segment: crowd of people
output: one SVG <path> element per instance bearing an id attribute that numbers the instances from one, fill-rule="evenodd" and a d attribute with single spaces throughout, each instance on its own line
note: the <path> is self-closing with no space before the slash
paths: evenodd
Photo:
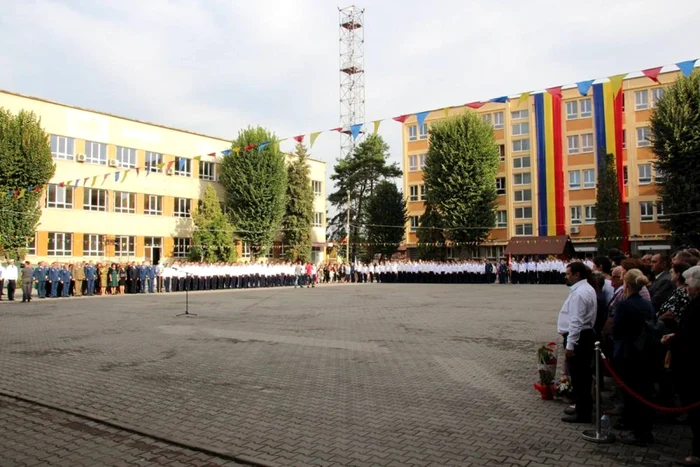
<path id="1" fill-rule="evenodd" d="M 618 439 L 625 443 L 640 446 L 653 442 L 653 430 L 656 414 L 654 408 L 640 399 L 655 404 L 655 408 L 693 407 L 700 402 L 700 373 L 697 368 L 700 357 L 700 270 L 698 249 L 681 250 L 671 257 L 666 254 L 647 255 L 641 258 L 613 251 L 606 257 L 594 258 L 591 267 L 576 261 L 566 265 L 565 276 L 570 292 L 559 313 L 558 331 L 563 337 L 566 360 L 564 371 L 570 376 L 573 388 L 575 404 L 566 408 L 563 421 L 573 423 L 592 423 L 592 387 L 595 356 L 594 343 L 600 341 L 613 371 L 637 396 L 626 390 L 621 390 L 620 420 L 614 427 L 622 431 Z M 682 465 L 700 465 L 700 408 L 694 408 L 686 416 L 693 432 L 692 455 L 677 462 Z"/>

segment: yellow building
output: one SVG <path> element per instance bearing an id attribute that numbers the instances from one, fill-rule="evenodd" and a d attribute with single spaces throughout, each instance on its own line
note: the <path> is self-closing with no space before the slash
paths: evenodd
<path id="1" fill-rule="evenodd" d="M 77 261 L 158 261 L 186 256 L 193 229 L 190 214 L 208 185 L 213 185 L 223 200 L 223 187 L 217 182 L 221 152 L 231 147 L 232 138 L 219 138 L 25 96 L 0 90 L 0 106 L 16 113 L 22 110 L 32 111 L 40 117 L 43 128 L 50 136 L 51 149 L 56 165 L 55 175 L 42 197 L 42 214 L 34 241 L 28 244 L 28 260 L 35 262 L 40 260 L 66 262 Z M 324 256 L 326 224 L 325 213 L 325 162 L 309 159 L 310 175 L 315 196 L 314 206 L 315 214 L 312 234 L 315 260 L 322 261 Z M 250 249 L 244 244 L 239 246 L 239 258 L 244 261 L 250 258 Z M 279 246 L 271 249 L 270 257 L 279 257 L 283 252 Z"/>
<path id="2" fill-rule="evenodd" d="M 495 138 L 501 151 L 501 161 L 497 177 L 498 207 L 496 228 L 491 229 L 488 242 L 471 252 L 474 257 L 502 258 L 504 248 L 511 236 L 541 236 L 542 213 L 538 206 L 544 194 L 539 191 L 537 123 L 536 118 L 536 93 L 521 99 L 518 95 L 505 102 L 489 102 L 431 112 L 419 129 L 415 114 L 403 123 L 403 187 L 408 199 L 409 220 L 406 227 L 407 247 L 410 253 L 415 253 L 419 220 L 425 209 L 422 169 L 425 163 L 429 143 L 428 134 L 431 123 L 467 111 L 475 111 L 493 125 Z M 629 246 L 632 252 L 667 249 L 667 234 L 657 222 L 663 211 L 663 205 L 657 201 L 656 178 L 662 175 L 655 172 L 649 138 L 651 111 L 667 86 L 680 76 L 680 72 L 669 72 L 658 75 L 659 84 L 644 76 L 622 80 L 621 143 L 621 161 L 624 171 L 624 199 L 626 211 Z M 596 126 L 596 92 L 601 94 L 594 84 L 584 97 L 576 86 L 560 89 L 560 94 L 563 188 L 562 192 L 560 234 L 570 235 L 578 252 L 595 252 L 595 211 L 597 175 L 596 148 L 605 145 Z"/>

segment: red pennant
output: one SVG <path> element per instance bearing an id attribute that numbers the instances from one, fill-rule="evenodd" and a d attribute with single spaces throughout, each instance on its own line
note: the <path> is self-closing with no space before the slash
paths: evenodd
<path id="1" fill-rule="evenodd" d="M 648 69 L 642 71 L 642 73 L 653 81 L 660 84 L 658 80 L 658 76 L 662 68 L 661 66 L 657 67 L 656 67 Z"/>
<path id="2" fill-rule="evenodd" d="M 20 193 L 20 190 L 16 190 L 18 189 L 14 190 L 13 191 L 13 199 L 17 200 Z"/>
<path id="3" fill-rule="evenodd" d="M 250 145 L 245 146 L 244 151 L 246 152 L 251 150 L 255 148 L 257 146 L 253 144 L 248 144 Z"/>
<path id="4" fill-rule="evenodd" d="M 216 153 L 215 152 L 213 153 L 209 153 L 208 156 L 212 157 L 216 157 Z"/>
<path id="5" fill-rule="evenodd" d="M 552 87 L 545 90 L 554 97 L 561 97 L 561 94 L 562 86 L 558 86 L 556 87 Z"/>
<path id="6" fill-rule="evenodd" d="M 405 122 L 409 117 L 409 115 L 400 115 L 402 116 L 394 117 L 393 120 L 394 120 L 401 123 L 405 123 Z"/>
<path id="7" fill-rule="evenodd" d="M 34 193 L 38 193 L 42 191 L 42 186 L 37 186 L 34 190 L 33 189 Z"/>
<path id="8" fill-rule="evenodd" d="M 170 161 L 170 163 L 169 161 L 166 168 L 166 172 L 170 170 L 174 163 L 174 161 Z"/>
<path id="9" fill-rule="evenodd" d="M 65 186 L 65 182 L 61 182 L 57 185 L 60 187 L 64 187 Z"/>
<path id="10" fill-rule="evenodd" d="M 136 170 L 137 177 L 138 176 L 140 172 L 140 168 L 136 168 L 135 170 Z"/>
<path id="11" fill-rule="evenodd" d="M 299 143 L 302 143 L 304 138 L 304 135 L 298 135 L 293 137 L 293 139 Z"/>
<path id="12" fill-rule="evenodd" d="M 465 105 L 465 106 L 473 109 L 478 109 L 482 107 L 482 106 L 486 104 L 483 102 L 474 102 L 466 104 Z"/>
<path id="13" fill-rule="evenodd" d="M 334 128 L 329 131 L 335 131 L 340 132 L 342 131 L 342 127 L 336 127 L 338 128 Z"/>
<path id="14" fill-rule="evenodd" d="M 89 177 L 85 177 L 87 178 L 84 178 L 84 185 L 86 185 L 88 180 L 89 180 Z"/>

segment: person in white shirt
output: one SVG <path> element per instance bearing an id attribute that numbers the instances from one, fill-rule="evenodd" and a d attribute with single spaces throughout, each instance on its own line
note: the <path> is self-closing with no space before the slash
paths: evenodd
<path id="1" fill-rule="evenodd" d="M 10 259 L 2 277 L 7 283 L 7 297 L 9 301 L 14 301 L 14 297 L 16 288 L 16 283 L 18 279 L 19 273 L 17 268 L 14 263 L 14 259 Z"/>
<path id="2" fill-rule="evenodd" d="M 570 292 L 560 311 L 558 319 L 558 332 L 563 335 L 566 349 L 565 353 L 576 400 L 575 413 L 563 417 L 562 421 L 570 423 L 591 423 L 592 402 L 591 391 L 592 380 L 591 363 L 594 356 L 594 349 L 595 335 L 594 328 L 597 312 L 597 296 L 595 290 L 589 283 L 591 276 L 591 271 L 583 262 L 572 262 L 567 266 L 566 273 L 567 283 L 570 287 Z"/>

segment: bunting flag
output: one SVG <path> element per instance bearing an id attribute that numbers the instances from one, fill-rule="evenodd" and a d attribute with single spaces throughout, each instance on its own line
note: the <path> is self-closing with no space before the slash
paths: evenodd
<path id="1" fill-rule="evenodd" d="M 310 148 L 312 148 L 315 142 L 318 137 L 322 132 L 321 131 L 317 131 L 310 134 Z"/>
<path id="2" fill-rule="evenodd" d="M 301 134 L 303 135 L 298 135 L 293 137 L 293 138 L 297 143 L 301 144 L 303 142 L 304 138 L 305 135 Z"/>
<path id="3" fill-rule="evenodd" d="M 61 182 L 57 185 L 60 187 L 62 187 L 66 186 L 66 183 L 65 182 Z"/>
<path id="4" fill-rule="evenodd" d="M 207 155 L 214 158 L 216 157 L 216 152 L 213 152 L 208 154 Z M 201 161 L 201 156 L 199 156 L 200 158 Z"/>
<path id="5" fill-rule="evenodd" d="M 527 104 L 529 102 L 530 92 L 522 92 L 519 98 L 517 107 L 519 108 L 523 103 Z"/>
<path id="6" fill-rule="evenodd" d="M 405 123 L 405 122 L 409 117 L 409 115 L 400 115 L 402 116 L 395 117 L 392 119 L 400 123 Z"/>
<path id="7" fill-rule="evenodd" d="M 17 199 L 20 199 L 24 197 L 25 193 L 27 190 L 25 188 L 21 188 L 23 189 L 19 190 L 19 195 L 18 193 Z"/>
<path id="8" fill-rule="evenodd" d="M 594 81 L 595 80 L 584 80 L 586 81 L 581 81 L 576 83 L 576 85 L 578 89 L 581 96 L 588 96 L 588 93 Z"/>
<path id="9" fill-rule="evenodd" d="M 72 181 L 69 181 L 65 182 L 65 185 L 66 187 L 70 187 L 71 186 L 73 182 Z"/>
<path id="10" fill-rule="evenodd" d="M 203 156 L 195 156 L 193 159 L 196 161 L 201 161 L 202 157 Z"/>
<path id="11" fill-rule="evenodd" d="M 40 193 L 42 190 L 42 186 L 36 186 L 33 191 L 35 192 L 33 193 Z"/>
<path id="12" fill-rule="evenodd" d="M 96 182 L 97 176 L 93 176 L 92 179 L 91 183 L 91 187 L 95 187 L 94 186 Z"/>
<path id="13" fill-rule="evenodd" d="M 233 151 L 235 154 L 239 154 L 240 153 L 240 149 L 241 148 L 237 147 L 233 149 Z"/>
<path id="14" fill-rule="evenodd" d="M 140 168 L 137 167 L 135 170 L 136 170 L 136 175 L 139 176 L 140 174 Z"/>
<path id="15" fill-rule="evenodd" d="M 620 91 L 622 84 L 622 82 L 627 75 L 627 73 L 623 73 L 625 74 L 621 74 L 610 76 L 609 78 L 613 95 L 618 95 L 616 94 Z"/>
<path id="16" fill-rule="evenodd" d="M 157 168 L 162 170 L 165 165 L 165 163 L 161 162 L 160 162 L 156 164 Z M 172 166 L 172 162 L 168 165 L 168 169 L 169 168 L 171 164 Z"/>
<path id="17" fill-rule="evenodd" d="M 83 182 L 83 186 L 87 186 L 87 184 L 89 177 L 85 177 L 87 178 L 84 178 Z"/>
<path id="18" fill-rule="evenodd" d="M 537 161 L 538 227 L 538 235 L 543 236 L 565 235 L 564 186 L 563 161 L 563 139 L 561 107 L 562 105 L 561 88 L 550 88 L 544 93 L 535 94 L 535 114 L 537 149 L 536 147 Z"/>
<path id="19" fill-rule="evenodd" d="M 169 161 L 167 164 L 166 172 L 170 171 L 170 170 L 172 167 L 174 163 L 174 161 Z"/>
<path id="20" fill-rule="evenodd" d="M 247 152 L 255 148 L 256 146 L 254 144 L 250 144 L 246 146 L 245 145 L 244 152 Z"/>
<path id="21" fill-rule="evenodd" d="M 504 103 L 508 102 L 509 99 L 508 96 L 500 96 L 502 97 L 498 97 L 490 99 L 490 102 L 499 103 Z"/>
<path id="22" fill-rule="evenodd" d="M 331 131 L 342 132 L 343 128 L 341 127 L 337 127 L 330 130 Z"/>
<path id="23" fill-rule="evenodd" d="M 377 134 L 382 120 L 375 120 L 373 123 L 373 135 L 375 135 Z"/>
<path id="24" fill-rule="evenodd" d="M 450 107 L 445 107 L 443 110 L 444 114 L 444 118 L 445 118 L 449 117 Z"/>
<path id="25" fill-rule="evenodd" d="M 676 63 L 676 66 L 680 69 L 684 76 L 689 77 L 692 72 L 694 68 L 697 59 L 692 59 L 694 60 L 690 60 Z"/>
<path id="26" fill-rule="evenodd" d="M 258 151 L 259 153 L 263 151 L 270 143 L 268 142 L 264 142 L 259 145 L 258 146 Z M 253 146 L 254 148 L 254 145 Z"/>
<path id="27" fill-rule="evenodd" d="M 106 174 L 103 176 L 103 180 L 101 184 L 101 185 L 105 185 L 104 184 L 110 174 Z"/>
<path id="28" fill-rule="evenodd" d="M 424 111 L 416 113 L 416 117 L 419 129 L 420 128 L 422 128 L 424 122 L 428 115 L 429 115 L 430 111 Z"/>
<path id="29" fill-rule="evenodd" d="M 131 170 L 126 170 L 123 175 L 121 183 L 122 183 L 126 180 L 127 176 L 130 171 Z"/>
<path id="30" fill-rule="evenodd" d="M 76 187 L 79 186 L 79 181 L 81 180 L 77 179 L 76 178 L 75 185 Z"/>
<path id="31" fill-rule="evenodd" d="M 650 68 L 642 71 L 643 74 L 654 82 L 658 84 L 660 84 L 659 79 L 658 81 L 658 76 L 660 72 L 663 67 L 659 66 L 659 67 Z"/>
<path id="32" fill-rule="evenodd" d="M 232 152 L 232 150 L 231 149 L 228 149 L 221 151 L 221 154 L 224 156 L 229 156 Z"/>
<path id="33" fill-rule="evenodd" d="M 182 158 L 179 158 L 178 161 L 178 168 L 177 170 L 181 172 L 185 170 L 186 163 L 186 159 Z"/>
<path id="34" fill-rule="evenodd" d="M 116 182 L 118 181 L 120 176 L 120 172 L 115 172 L 114 175 L 114 181 Z"/>
<path id="35" fill-rule="evenodd" d="M 360 133 L 363 124 L 359 123 L 360 124 L 355 124 L 350 127 L 351 132 L 353 140 L 356 140 Z"/>
<path id="36" fill-rule="evenodd" d="M 482 106 L 486 104 L 483 102 L 474 102 L 466 104 L 465 105 L 465 106 L 473 109 L 478 109 L 482 107 Z"/>

